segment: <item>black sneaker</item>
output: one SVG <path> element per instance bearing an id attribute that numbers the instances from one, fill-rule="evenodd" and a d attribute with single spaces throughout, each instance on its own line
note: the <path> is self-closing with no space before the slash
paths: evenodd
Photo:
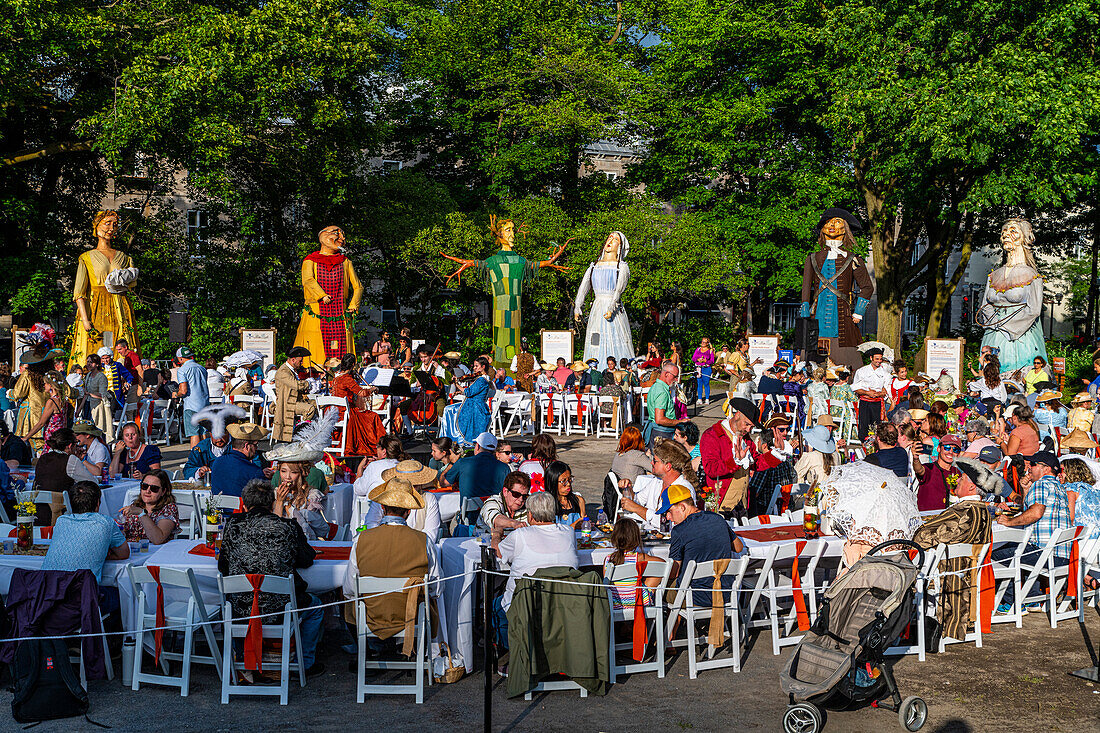
<path id="1" fill-rule="evenodd" d="M 321 675 L 325 672 L 325 667 L 324 663 L 320 661 L 316 661 L 312 666 L 306 669 L 306 677 L 309 678 Z"/>

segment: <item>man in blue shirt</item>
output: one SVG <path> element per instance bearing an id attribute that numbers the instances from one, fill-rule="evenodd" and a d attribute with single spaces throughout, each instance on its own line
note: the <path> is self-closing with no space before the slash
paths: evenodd
<path id="1" fill-rule="evenodd" d="M 189 437 L 191 449 L 198 447 L 204 429 L 191 423 L 193 415 L 209 405 L 208 375 L 206 369 L 195 360 L 193 352 L 186 345 L 176 351 L 178 389 L 174 396 L 183 399 L 183 422 L 185 435 Z"/>
<path id="2" fill-rule="evenodd" d="M 204 476 L 210 473 L 213 464 L 216 459 L 228 453 L 231 449 L 230 443 L 231 439 L 228 433 L 224 433 L 221 437 L 215 438 L 208 436 L 202 439 L 196 447 L 190 451 L 188 458 L 182 470 L 184 478 L 201 480 Z M 265 464 L 258 454 L 252 462 L 262 469 Z"/>
<path id="3" fill-rule="evenodd" d="M 213 461 L 210 471 L 210 486 L 213 493 L 240 496 L 245 485 L 251 480 L 268 478 L 271 474 L 267 473 L 270 469 L 263 469 L 254 462 L 258 452 L 258 443 L 269 434 L 269 431 L 254 423 L 242 423 L 227 426 L 227 431 L 232 439 L 231 450 Z"/>
<path id="4" fill-rule="evenodd" d="M 717 513 L 698 510 L 689 489 L 681 484 L 672 484 L 667 491 L 669 506 L 666 515 L 673 524 L 668 558 L 673 562 L 672 574 L 677 576 L 676 587 L 681 585 L 684 572 L 689 561 L 701 563 L 713 560 L 734 559 L 744 551 L 744 545 L 725 520 Z M 705 607 L 711 606 L 713 577 L 692 579 L 694 604 Z M 722 582 L 723 588 L 732 588 L 732 577 L 724 576 Z"/>
<path id="5" fill-rule="evenodd" d="M 483 432 L 476 439 L 473 455 L 459 459 L 451 469 L 443 476 L 442 483 L 444 487 L 457 486 L 461 497 L 485 497 L 502 492 L 505 479 L 509 472 L 508 465 L 497 459 L 495 455 L 497 440 L 491 433 Z"/>
<path id="6" fill-rule="evenodd" d="M 42 570 L 56 570 L 71 571 L 85 569 L 91 570 L 100 583 L 105 560 L 123 560 L 129 558 L 129 547 L 119 526 L 111 519 L 98 513 L 101 491 L 97 484 L 87 481 L 78 481 L 70 490 L 72 513 L 63 515 L 56 520 L 52 539 L 42 565 Z"/>

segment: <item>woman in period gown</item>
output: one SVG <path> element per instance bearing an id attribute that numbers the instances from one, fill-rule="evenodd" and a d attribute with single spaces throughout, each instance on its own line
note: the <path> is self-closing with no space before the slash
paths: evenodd
<path id="1" fill-rule="evenodd" d="M 480 357 L 472 362 L 474 379 L 468 386 L 461 390 L 465 398 L 461 402 L 449 405 L 445 408 L 439 433 L 440 437 L 448 437 L 466 447 L 472 446 L 478 435 L 489 430 L 491 426 L 490 402 L 495 391 L 490 375 L 492 371 L 490 362 L 485 357 Z"/>
<path id="2" fill-rule="evenodd" d="M 138 273 L 130 257 L 123 252 L 112 247 L 112 242 L 119 230 L 118 214 L 113 211 L 99 211 L 93 222 L 93 229 L 98 241 L 96 248 L 80 254 L 73 292 L 78 317 L 73 327 L 74 335 L 69 364 L 83 366 L 89 354 L 95 354 L 103 345 L 112 347 L 120 340 L 126 340 L 131 349 L 140 353 L 140 344 L 134 328 L 134 319 L 127 293 L 135 286 Z"/>
<path id="3" fill-rule="evenodd" d="M 1006 264 L 990 273 L 982 304 L 975 321 L 986 329 L 981 345 L 999 349 L 998 357 L 1002 374 L 1030 367 L 1036 357 L 1042 357 L 1046 363 L 1047 357 L 1041 321 L 1041 315 L 1044 281 L 1037 269 L 1031 246 L 1035 239 L 1030 223 L 1023 219 L 1011 219 L 1002 226 L 1001 243 L 1006 253 Z"/>
<path id="4" fill-rule="evenodd" d="M 621 303 L 621 297 L 629 280 L 630 272 L 625 260 L 629 250 L 629 242 L 621 232 L 615 231 L 609 234 L 602 249 L 600 261 L 590 264 L 582 279 L 575 300 L 574 315 L 576 320 L 580 321 L 583 305 L 590 289 L 594 294 L 585 337 L 584 360 L 595 358 L 602 366 L 610 356 L 619 359 L 634 355 L 629 319 Z"/>
<path id="5" fill-rule="evenodd" d="M 336 376 L 330 384 L 333 396 L 346 399 L 346 407 L 340 407 L 341 419 L 346 415 L 346 429 L 348 433 L 345 445 L 345 456 L 373 456 L 380 440 L 386 433 L 381 418 L 369 408 L 369 393 L 354 376 L 357 360 L 354 354 L 345 354 L 336 370 Z"/>

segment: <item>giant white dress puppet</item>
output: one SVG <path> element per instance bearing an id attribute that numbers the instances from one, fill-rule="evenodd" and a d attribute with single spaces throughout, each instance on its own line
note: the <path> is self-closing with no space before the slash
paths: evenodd
<path id="1" fill-rule="evenodd" d="M 574 304 L 574 315 L 576 320 L 580 321 L 584 303 L 590 290 L 595 294 L 589 315 L 584 344 L 584 359 L 597 358 L 600 369 L 605 368 L 607 357 L 613 357 L 617 360 L 633 357 L 634 353 L 629 322 L 626 312 L 621 303 L 621 297 L 629 280 L 630 272 L 625 260 L 629 250 L 629 241 L 620 231 L 613 231 L 608 236 L 603 246 L 599 260 L 589 265 L 581 281 Z"/>
<path id="2" fill-rule="evenodd" d="M 1007 221 L 1002 228 L 1000 240 L 1006 254 L 1005 264 L 990 273 L 981 306 L 975 316 L 976 323 L 986 329 L 981 344 L 999 350 L 998 356 L 1002 373 L 1029 368 L 1038 355 L 1048 362 L 1040 316 L 1042 307 L 1044 280 L 1038 272 L 1031 248 L 1035 238 L 1030 224 L 1026 219 L 1015 218 Z"/>

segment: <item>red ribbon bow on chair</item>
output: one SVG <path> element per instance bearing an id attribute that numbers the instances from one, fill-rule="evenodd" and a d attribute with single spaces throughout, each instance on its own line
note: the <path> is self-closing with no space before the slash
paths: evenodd
<path id="1" fill-rule="evenodd" d="M 261 574 L 245 574 L 253 589 L 253 595 L 250 616 L 243 646 L 244 665 L 248 669 L 262 672 L 262 646 L 263 642 L 262 629 L 262 619 L 258 618 L 260 613 L 259 600 L 259 591 L 265 576 Z"/>
<path id="2" fill-rule="evenodd" d="M 1079 598 L 1079 592 L 1078 575 L 1080 574 L 1079 537 L 1084 527 L 1078 526 L 1075 532 L 1071 547 L 1069 559 L 1069 568 L 1067 582 L 1066 598 Z"/>
<path id="3" fill-rule="evenodd" d="M 647 642 L 647 631 L 644 599 L 645 593 L 644 574 L 648 561 L 643 559 L 637 559 L 636 566 L 638 574 L 635 591 L 634 615 L 632 631 L 632 640 L 633 644 L 632 653 L 633 659 L 640 662 L 644 657 L 644 653 Z"/>
<path id="4" fill-rule="evenodd" d="M 156 584 L 155 624 L 157 628 L 154 633 L 155 645 L 155 662 L 159 664 L 162 647 L 164 628 L 166 625 L 166 617 L 164 609 L 164 592 L 163 587 L 160 581 L 160 567 L 155 565 L 145 565 Z"/>

